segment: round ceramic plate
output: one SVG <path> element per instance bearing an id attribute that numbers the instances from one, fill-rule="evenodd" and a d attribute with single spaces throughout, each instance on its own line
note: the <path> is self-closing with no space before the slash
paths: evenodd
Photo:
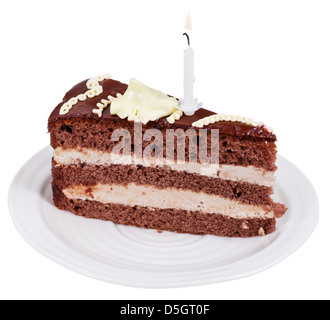
<path id="1" fill-rule="evenodd" d="M 277 221 L 277 230 L 268 236 L 243 239 L 239 238 L 229 238 L 172 233 L 114 224 L 110 222 L 79 217 L 67 212 L 58 210 L 52 203 L 51 183 L 51 166 L 52 148 L 46 147 L 27 162 L 14 178 L 9 193 L 9 207 L 14 222 L 19 232 L 30 245 L 49 258 L 77 272 L 108 282 L 130 286 L 156 288 L 179 287 L 214 283 L 246 276 L 264 270 L 286 258 L 304 243 L 312 233 L 318 221 L 318 202 L 316 194 L 310 182 L 295 166 L 281 156 L 278 157 L 278 168 L 274 199 L 285 204 L 289 209 L 284 217 Z"/>

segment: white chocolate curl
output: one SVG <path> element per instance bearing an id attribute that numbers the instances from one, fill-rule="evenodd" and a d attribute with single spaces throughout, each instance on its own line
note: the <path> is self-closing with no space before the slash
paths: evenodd
<path id="1" fill-rule="evenodd" d="M 116 98 L 112 103 L 110 113 L 117 115 L 122 119 L 126 118 L 130 121 L 141 122 L 145 125 L 149 121 L 154 121 L 160 118 L 169 116 L 177 110 L 178 102 L 175 98 L 171 97 L 160 91 L 150 88 L 139 81 L 135 79 L 130 79 L 128 87 L 123 95 L 117 94 Z"/>
<path id="2" fill-rule="evenodd" d="M 111 79 L 111 75 L 107 74 L 106 74 L 104 75 L 103 75 L 91 78 L 87 81 L 86 85 L 89 90 L 82 94 L 80 94 L 76 97 L 72 97 L 69 101 L 63 104 L 60 109 L 59 114 L 62 115 L 67 114 L 72 108 L 72 107 L 80 101 L 84 101 L 88 98 L 95 98 L 93 97 L 100 95 L 103 91 L 103 87 L 98 83 L 106 79 Z M 100 106 L 99 109 L 94 109 L 93 112 L 98 114 L 100 117 L 102 114 L 102 112 L 104 108 L 101 110 Z M 97 110 L 97 112 L 94 112 L 94 110 Z"/>

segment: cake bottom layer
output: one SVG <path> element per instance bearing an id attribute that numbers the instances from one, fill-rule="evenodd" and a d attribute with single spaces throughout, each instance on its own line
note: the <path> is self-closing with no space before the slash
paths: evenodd
<path id="1" fill-rule="evenodd" d="M 136 206 L 129 206 L 120 204 L 110 203 L 104 204 L 100 202 L 91 200 L 71 199 L 67 198 L 56 186 L 53 186 L 53 194 L 54 204 L 60 209 L 69 211 L 79 216 L 84 217 L 111 221 L 115 223 L 152 229 L 202 235 L 207 234 L 229 237 L 247 237 L 262 236 L 271 233 L 275 230 L 276 222 L 275 218 L 256 218 L 238 219 L 225 216 L 218 214 L 211 214 L 198 211 L 191 211 L 176 209 L 164 209 Z"/>

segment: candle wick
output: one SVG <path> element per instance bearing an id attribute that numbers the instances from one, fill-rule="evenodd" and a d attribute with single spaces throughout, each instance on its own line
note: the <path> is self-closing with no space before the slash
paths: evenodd
<path id="1" fill-rule="evenodd" d="M 190 39 L 188 34 L 187 33 L 183 33 L 183 36 L 184 34 L 187 38 L 188 44 L 189 47 L 190 45 Z"/>

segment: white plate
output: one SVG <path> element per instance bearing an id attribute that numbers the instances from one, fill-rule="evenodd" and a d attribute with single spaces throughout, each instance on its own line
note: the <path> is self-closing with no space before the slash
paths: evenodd
<path id="1" fill-rule="evenodd" d="M 276 231 L 272 234 L 262 237 L 244 239 L 236 238 L 225 238 L 213 236 L 199 236 L 166 232 L 158 233 L 157 231 L 127 226 L 117 225 L 111 222 L 83 218 L 57 209 L 52 203 L 51 185 L 51 166 L 52 148 L 46 147 L 29 160 L 17 174 L 12 183 L 9 193 L 9 206 L 13 220 L 19 232 L 29 244 L 44 255 L 74 271 L 108 282 L 130 286 L 156 288 L 179 287 L 214 283 L 250 275 L 263 270 L 281 261 L 301 246 L 310 236 L 317 224 L 318 218 L 318 202 L 316 194 L 312 186 L 305 176 L 292 164 L 281 156 L 278 157 L 278 170 L 274 196 L 275 200 L 285 203 L 289 209 L 286 215 L 278 221 Z"/>

